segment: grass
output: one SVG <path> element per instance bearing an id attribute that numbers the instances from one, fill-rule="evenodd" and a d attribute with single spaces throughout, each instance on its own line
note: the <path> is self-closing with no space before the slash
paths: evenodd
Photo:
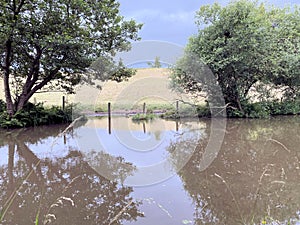
<path id="1" fill-rule="evenodd" d="M 174 104 L 170 103 L 160 102 L 150 102 L 146 100 L 133 105 L 131 104 L 120 104 L 122 103 L 112 104 L 112 111 L 134 111 L 139 112 L 143 110 L 143 105 L 145 101 L 146 104 L 146 109 L 147 113 L 153 113 L 157 111 L 166 111 L 173 110 L 175 109 Z M 108 107 L 107 104 L 100 104 L 95 107 L 89 106 L 82 107 L 88 109 L 92 111 L 99 112 L 106 112 L 108 111 Z"/>
<path id="2" fill-rule="evenodd" d="M 32 97 L 31 102 L 42 103 L 46 106 L 62 106 L 62 96 L 66 96 L 66 103 L 81 103 L 81 108 L 87 111 L 107 112 L 107 103 L 112 102 L 112 110 L 131 110 L 142 109 L 142 103 L 146 102 L 148 111 L 155 110 L 163 110 L 161 109 L 169 110 L 175 106 L 176 99 L 182 98 L 188 101 L 189 97 L 184 95 L 180 96 L 177 93 L 173 92 L 168 88 L 169 84 L 169 70 L 164 68 L 148 68 L 146 69 L 138 69 L 136 74 L 127 81 L 119 83 L 112 81 L 108 81 L 103 83 L 101 91 L 96 91 L 97 96 L 90 96 L 90 91 L 82 92 L 78 91 L 76 95 L 68 95 L 64 92 L 59 92 L 37 93 Z M 0 99 L 4 99 L 3 81 L 0 78 Z"/>
<path id="3" fill-rule="evenodd" d="M 198 99 L 196 103 L 200 106 L 194 107 L 189 105 L 191 101 L 189 96 L 173 92 L 168 88 L 169 84 L 169 78 L 170 70 L 165 68 L 149 68 L 145 69 L 138 69 L 136 74 L 127 81 L 119 83 L 112 81 L 102 83 L 102 90 L 92 90 L 89 88 L 83 89 L 86 91 L 78 91 L 76 95 L 68 95 L 63 92 L 36 93 L 30 101 L 38 103 L 42 102 L 44 106 L 62 106 L 62 96 L 66 96 L 66 103 L 73 103 L 77 104 L 75 111 L 88 113 L 101 112 L 107 112 L 107 105 L 109 101 L 112 107 L 112 111 L 134 111 L 138 113 L 142 112 L 143 104 L 146 103 L 147 113 L 156 113 L 159 111 L 165 113 L 164 118 L 175 119 L 181 117 L 210 117 L 210 109 L 205 104 L 204 99 Z M 270 100 L 269 102 L 264 102 L 244 103 L 243 108 L 244 112 L 228 108 L 227 113 L 229 117 L 256 118 L 267 118 L 271 116 L 282 115 L 295 115 L 300 114 L 300 106 L 299 101 L 286 101 L 282 102 Z M 180 102 L 180 111 L 176 113 L 176 102 L 179 99 L 189 104 L 185 105 Z M 0 98 L 4 99 L 3 82 L 0 78 Z"/>
<path id="4" fill-rule="evenodd" d="M 133 116 L 132 119 L 134 121 L 147 121 L 152 120 L 156 118 L 156 115 L 152 114 L 137 114 Z"/>

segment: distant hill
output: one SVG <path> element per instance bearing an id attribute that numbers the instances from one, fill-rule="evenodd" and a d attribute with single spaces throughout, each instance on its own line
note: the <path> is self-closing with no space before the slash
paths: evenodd
<path id="1" fill-rule="evenodd" d="M 31 101 L 42 102 L 46 105 L 61 105 L 62 97 L 64 94 L 69 102 L 73 102 L 76 99 L 83 99 L 79 101 L 85 103 L 85 100 L 95 99 L 92 104 L 105 107 L 108 102 L 112 102 L 112 105 L 117 104 L 119 109 L 121 107 L 130 108 L 135 105 L 139 105 L 146 101 L 148 104 L 157 105 L 157 106 L 174 103 L 177 99 L 181 98 L 188 100 L 188 96 L 181 96 L 177 93 L 173 92 L 169 89 L 169 76 L 170 70 L 166 68 L 149 68 L 145 69 L 138 69 L 136 74 L 127 81 L 119 83 L 113 81 L 109 81 L 102 83 L 102 90 L 97 92 L 96 97 L 94 92 L 89 92 L 89 90 L 82 95 L 82 93 L 79 91 L 76 96 L 72 95 L 67 95 L 62 92 L 36 93 L 32 98 Z M 3 82 L 0 79 L 0 98 L 4 99 Z"/>

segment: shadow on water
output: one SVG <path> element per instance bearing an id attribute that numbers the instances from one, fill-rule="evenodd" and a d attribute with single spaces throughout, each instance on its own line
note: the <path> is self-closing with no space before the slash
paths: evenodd
<path id="1" fill-rule="evenodd" d="M 0 130 L 0 195 L 1 225 L 12 225 L 43 224 L 132 224 L 136 225 L 141 224 L 196 224 L 300 224 L 300 117 L 280 117 L 267 120 L 228 120 L 223 145 L 208 169 L 202 170 L 200 163 L 204 156 L 205 149 L 210 137 L 211 130 L 210 120 L 188 122 L 180 121 L 164 121 L 164 127 L 160 129 L 161 119 L 151 123 L 132 124 L 130 118 L 112 118 L 109 130 L 107 120 L 94 118 L 68 132 L 64 138 L 61 134 L 67 126 L 56 126 L 32 128 L 11 131 L 11 132 Z M 167 154 L 177 174 L 167 181 L 151 186 L 136 188 L 123 185 L 123 181 L 134 173 L 139 165 L 152 163 Z M 127 148 L 119 149 L 121 143 L 113 143 L 116 129 L 120 130 L 122 135 L 128 131 L 142 140 L 150 137 L 155 141 L 164 143 L 153 151 L 143 153 L 129 152 Z M 82 152 L 75 147 L 76 134 L 87 134 L 90 129 L 96 129 L 98 135 L 107 142 L 106 152 L 96 151 Z M 184 140 L 182 131 L 192 130 L 196 128 L 202 132 L 197 142 L 189 135 Z M 98 168 L 105 168 L 113 179 L 109 180 L 99 174 Z M 186 165 L 180 170 L 182 159 L 191 157 Z M 189 156 L 192 144 L 195 151 Z M 177 138 L 170 138 L 170 134 L 175 134 Z M 163 141 L 169 138 L 167 143 Z"/>
<path id="2" fill-rule="evenodd" d="M 1 132 L 2 146 L 6 145 L 8 149 L 8 163 L 0 166 L 0 206 L 2 220 L 0 224 L 23 224 L 90 224 L 122 224 L 124 220 L 133 221 L 144 215 L 138 211 L 138 207 L 141 203 L 133 200 L 130 195 L 133 189 L 106 179 L 99 175 L 83 158 L 81 152 L 74 150 L 69 150 L 65 157 L 39 158 L 28 146 L 31 144 L 37 144 L 50 137 L 56 137 L 66 128 L 62 126 L 52 126 L 50 127 L 31 128 L 9 132 Z M 98 158 L 106 158 L 100 162 L 105 163 L 106 167 L 110 167 L 110 161 L 120 160 L 120 165 L 126 165 L 126 171 L 122 167 L 116 168 L 112 168 L 115 174 L 125 176 L 132 171 L 128 170 L 128 165 L 119 158 L 117 159 L 111 156 L 98 153 Z M 52 143 L 47 143 L 49 147 Z M 135 168 L 131 166 L 132 170 Z"/>

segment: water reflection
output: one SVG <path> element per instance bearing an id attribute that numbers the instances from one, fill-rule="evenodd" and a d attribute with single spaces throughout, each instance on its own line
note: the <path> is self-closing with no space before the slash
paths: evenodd
<path id="1" fill-rule="evenodd" d="M 176 121 L 168 121 L 157 119 L 147 122 L 133 122 L 130 118 L 120 117 L 115 117 L 111 122 L 111 134 L 107 133 L 107 119 L 91 118 L 86 125 L 75 132 L 80 148 L 85 155 L 89 155 L 93 152 L 106 152 L 117 157 L 121 156 L 127 161 L 133 163 L 136 167 L 134 173 L 127 177 L 124 181 L 126 185 L 137 186 L 151 185 L 165 180 L 177 173 L 170 162 L 168 149 L 171 144 L 174 150 L 182 148 L 179 143 L 186 143 L 185 147 L 186 153 L 185 157 L 180 157 L 181 166 L 185 164 L 195 149 L 196 143 L 200 140 L 203 133 L 202 126 L 206 126 L 205 123 L 194 120 L 188 120 Z M 108 179 L 113 179 L 103 166 L 98 168 L 93 166 L 96 170 Z"/>
<path id="2" fill-rule="evenodd" d="M 204 171 L 200 170 L 199 163 L 202 159 L 204 150 L 208 140 L 202 141 L 198 144 L 197 150 L 187 165 L 178 173 L 182 180 L 184 187 L 192 198 L 195 206 L 194 219 L 193 224 L 294 224 L 300 224 L 300 149 L 300 117 L 294 118 L 278 118 L 270 120 L 234 120 L 228 121 L 226 134 L 221 151 L 209 168 Z M 181 153 L 184 155 L 184 148 Z M 176 166 L 176 159 L 173 164 Z M 178 158 L 177 154 L 174 159 Z M 205 133 L 209 133 L 208 129 Z"/>
<path id="3" fill-rule="evenodd" d="M 51 136 L 55 137 L 62 131 L 63 127 L 57 126 L 51 127 L 19 130 L 10 133 L 2 131 L 1 135 L 2 145 L 8 146 L 8 163 L 0 165 L 0 198 L 1 212 L 0 217 L 3 217 L 1 224 L 33 224 L 37 221 L 42 224 L 122 224 L 125 220 L 130 221 L 135 220 L 143 215 L 138 209 L 140 202 L 134 200 L 130 195 L 133 190 L 131 187 L 126 187 L 118 183 L 106 179 L 98 174 L 83 158 L 81 152 L 74 150 L 69 150 L 67 155 L 63 157 L 47 158 L 40 158 L 29 149 L 30 144 L 35 144 Z M 134 169 L 134 167 L 124 162 L 123 158 L 116 158 L 106 154 L 97 153 L 97 157 L 102 159 L 101 162 L 115 174 L 117 178 L 122 179 L 132 172 L 128 168 Z M 125 165 L 125 170 L 120 166 L 117 168 L 110 167 L 117 161 L 121 165 Z"/>
<path id="4" fill-rule="evenodd" d="M 82 126 L 69 131 L 64 138 L 60 134 L 67 126 L 57 126 L 34 128 L 12 131 L 0 131 L 0 216 L 5 215 L 1 225 L 34 224 L 38 218 L 39 224 L 126 224 L 130 225 L 175 224 L 248 224 L 300 224 L 300 117 L 282 117 L 269 120 L 228 120 L 225 138 L 220 150 L 209 167 L 204 170 L 201 163 L 205 157 L 204 153 L 211 134 L 211 120 L 193 121 L 157 121 L 150 123 L 133 124 L 130 118 L 111 118 L 111 134 L 108 133 L 108 119 L 92 119 Z M 165 158 L 167 155 L 174 172 L 181 166 L 182 160 L 188 160 L 187 164 L 171 179 L 155 185 L 137 188 L 123 185 L 124 181 L 132 176 L 139 166 L 148 165 Z M 157 142 L 162 142 L 156 150 L 141 152 L 128 151 L 114 136 L 118 132 L 131 134 L 142 140 L 152 139 Z M 101 140 L 106 151 L 98 151 L 98 146 L 90 140 L 87 151 L 78 151 L 75 141 L 83 135 L 89 136 L 89 130 L 96 130 L 96 134 Z M 98 173 L 105 170 L 111 181 Z M 193 136 L 195 130 L 200 132 L 200 136 Z M 196 148 L 194 153 L 188 150 Z"/>

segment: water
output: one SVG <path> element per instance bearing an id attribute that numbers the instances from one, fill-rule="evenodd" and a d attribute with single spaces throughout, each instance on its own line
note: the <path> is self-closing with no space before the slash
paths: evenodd
<path id="1" fill-rule="evenodd" d="M 0 207 L 2 220 L 0 224 L 20 225 L 33 224 L 105 224 L 143 225 L 152 224 L 269 224 L 300 224 L 300 117 L 280 117 L 267 120 L 227 120 L 226 129 L 216 128 L 210 120 L 194 120 L 168 121 L 157 119 L 148 123 L 133 123 L 130 118 L 113 117 L 109 130 L 107 118 L 94 118 L 63 133 L 67 125 L 32 128 L 10 131 L 0 130 Z M 218 142 L 223 144 L 218 150 Z M 216 121 L 221 124 L 225 121 Z"/>

